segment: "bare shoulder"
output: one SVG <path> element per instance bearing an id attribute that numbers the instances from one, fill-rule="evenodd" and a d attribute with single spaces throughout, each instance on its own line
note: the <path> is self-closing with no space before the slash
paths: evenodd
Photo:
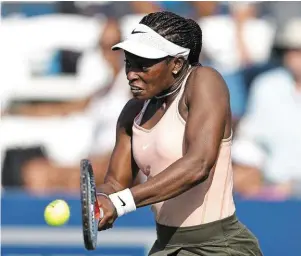
<path id="1" fill-rule="evenodd" d="M 118 129 L 125 129 L 130 136 L 132 127 L 135 117 L 138 115 L 142 108 L 145 101 L 136 99 L 132 98 L 134 99 L 130 99 L 125 105 L 118 119 L 118 123 L 117 125 Z"/>
<path id="2" fill-rule="evenodd" d="M 218 71 L 213 68 L 200 66 L 196 68 L 192 72 L 187 82 L 186 91 L 188 98 L 191 98 L 192 95 L 196 96 L 200 94 L 204 97 L 208 96 L 219 99 L 218 98 L 222 97 L 229 100 L 229 93 L 228 88 L 222 76 Z"/>
<path id="3" fill-rule="evenodd" d="M 231 117 L 230 98 L 228 88 L 223 78 L 219 72 L 214 69 L 210 67 L 197 67 L 192 73 L 189 78 L 185 90 L 185 101 L 187 108 L 187 112 L 194 113 L 195 116 L 200 118 L 201 121 L 195 123 L 204 123 L 206 119 L 207 121 L 211 122 L 211 128 L 220 123 L 220 127 L 224 127 L 224 133 L 223 138 L 229 138 L 231 131 Z"/>

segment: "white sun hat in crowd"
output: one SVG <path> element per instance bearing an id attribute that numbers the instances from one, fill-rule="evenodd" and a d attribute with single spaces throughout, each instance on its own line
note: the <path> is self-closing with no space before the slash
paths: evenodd
<path id="1" fill-rule="evenodd" d="M 277 37 L 276 42 L 276 46 L 281 48 L 292 49 L 301 49 L 301 18 L 295 18 L 290 20 L 289 20 Z"/>

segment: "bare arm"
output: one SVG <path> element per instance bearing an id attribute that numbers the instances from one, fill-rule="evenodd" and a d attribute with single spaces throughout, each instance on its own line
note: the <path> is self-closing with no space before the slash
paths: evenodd
<path id="1" fill-rule="evenodd" d="M 117 124 L 116 133 L 116 141 L 114 149 L 111 157 L 110 162 L 107 173 L 105 177 L 104 183 L 98 187 L 98 191 L 103 193 L 110 194 L 132 186 L 134 180 L 138 172 L 138 168 L 132 156 L 131 138 L 132 136 L 132 127 L 134 118 L 136 117 L 142 108 L 143 102 L 133 99 L 126 104 L 119 117 Z"/>
<path id="2" fill-rule="evenodd" d="M 141 185 L 134 186 L 131 190 L 133 197 L 137 207 L 153 204 L 162 201 L 175 197 L 207 179 L 210 171 L 216 163 L 217 158 L 221 141 L 225 136 L 229 137 L 231 132 L 230 117 L 230 112 L 228 90 L 221 76 L 215 70 L 208 68 L 198 68 L 188 81 L 187 96 L 188 118 L 187 116 L 185 135 L 185 149 L 184 156 L 171 165 L 159 174 Z"/>

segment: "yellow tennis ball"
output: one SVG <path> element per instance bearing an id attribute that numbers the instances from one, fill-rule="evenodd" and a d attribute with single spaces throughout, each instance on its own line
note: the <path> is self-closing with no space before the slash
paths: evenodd
<path id="1" fill-rule="evenodd" d="M 70 214 L 70 210 L 68 204 L 63 200 L 54 200 L 45 208 L 44 215 L 45 220 L 48 225 L 53 226 L 60 226 L 64 224 L 69 220 Z"/>

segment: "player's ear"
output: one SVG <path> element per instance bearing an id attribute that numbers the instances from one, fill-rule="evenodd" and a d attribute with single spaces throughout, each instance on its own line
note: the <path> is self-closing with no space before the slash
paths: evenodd
<path id="1" fill-rule="evenodd" d="M 175 75 L 179 74 L 183 67 L 185 62 L 185 59 L 182 57 L 175 57 L 174 59 L 173 57 L 172 64 L 173 64 L 172 73 Z"/>

